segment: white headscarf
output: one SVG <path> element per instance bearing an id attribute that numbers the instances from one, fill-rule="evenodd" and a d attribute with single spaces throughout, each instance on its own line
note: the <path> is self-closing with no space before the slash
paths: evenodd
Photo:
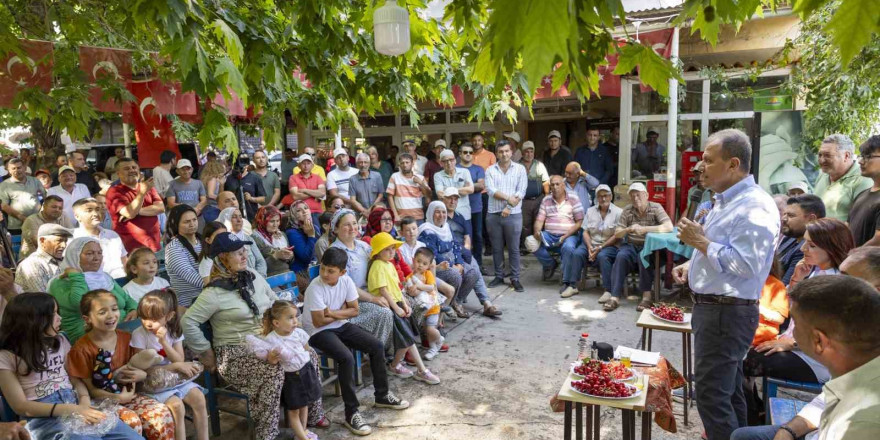
<path id="1" fill-rule="evenodd" d="M 226 226 L 228 232 L 232 234 L 241 240 L 251 241 L 250 236 L 245 232 L 244 225 L 245 218 L 242 215 L 242 228 L 240 231 L 236 232 L 233 231 L 231 220 L 232 215 L 236 212 L 240 212 L 238 208 L 232 207 L 224 208 L 215 220 L 221 222 Z"/>
<path id="2" fill-rule="evenodd" d="M 453 236 L 450 228 L 447 222 L 447 209 L 444 203 L 440 201 L 432 201 L 427 209 L 425 222 L 421 225 L 418 228 L 419 233 L 426 231 L 437 235 L 442 241 L 447 242 L 453 241 Z M 443 210 L 444 214 L 442 224 L 439 226 L 434 224 L 433 216 L 436 210 Z"/>
<path id="3" fill-rule="evenodd" d="M 103 261 L 97 271 L 91 272 L 84 272 L 80 264 L 80 256 L 85 246 L 89 243 L 94 242 L 100 245 L 99 241 L 92 237 L 78 237 L 69 241 L 63 255 L 63 260 L 60 265 L 62 274 L 67 268 L 71 268 L 83 273 L 86 282 L 88 286 L 89 290 L 102 289 L 110 291 L 116 285 L 115 281 L 110 275 L 103 271 Z"/>

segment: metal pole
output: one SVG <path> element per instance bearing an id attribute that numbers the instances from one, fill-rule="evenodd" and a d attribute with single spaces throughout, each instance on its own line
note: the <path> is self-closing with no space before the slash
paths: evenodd
<path id="1" fill-rule="evenodd" d="M 669 86 L 668 122 L 667 137 L 667 165 L 666 188 L 666 210 L 671 219 L 675 219 L 676 203 L 676 191 L 677 139 L 678 105 L 678 81 L 675 79 L 669 79 Z M 677 64 L 679 53 L 679 27 L 673 28 L 672 44 L 670 58 L 673 64 Z"/>

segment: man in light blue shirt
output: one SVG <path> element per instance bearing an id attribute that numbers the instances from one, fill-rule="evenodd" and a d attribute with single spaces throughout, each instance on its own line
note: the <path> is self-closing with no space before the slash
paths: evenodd
<path id="1" fill-rule="evenodd" d="M 696 250 L 692 260 L 673 269 L 673 277 L 680 283 L 687 282 L 695 294 L 692 324 L 695 340 L 695 356 L 696 396 L 699 413 L 710 440 L 727 440 L 735 429 L 747 425 L 745 400 L 742 388 L 743 373 L 742 361 L 753 339 L 759 320 L 758 300 L 772 265 L 776 240 L 780 230 L 779 212 L 771 196 L 762 189 L 749 174 L 752 151 L 748 136 L 739 130 L 727 129 L 711 135 L 707 141 L 703 157 L 705 168 L 703 176 L 706 186 L 715 193 L 715 205 L 706 217 L 705 226 L 684 218 L 679 223 L 679 239 Z"/>
<path id="2" fill-rule="evenodd" d="M 487 285 L 491 288 L 504 284 L 504 248 L 506 243 L 508 249 L 511 283 L 516 292 L 523 292 L 524 288 L 519 280 L 520 270 L 520 239 L 522 228 L 522 202 L 527 186 L 527 173 L 524 166 L 512 161 L 512 150 L 509 141 L 504 140 L 496 142 L 497 163 L 489 167 L 486 172 L 486 186 L 489 198 L 487 222 L 487 227 L 492 245 L 495 278 Z"/>

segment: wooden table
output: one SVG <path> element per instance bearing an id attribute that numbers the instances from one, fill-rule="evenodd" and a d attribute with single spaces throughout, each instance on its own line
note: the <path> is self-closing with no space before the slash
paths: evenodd
<path id="1" fill-rule="evenodd" d="M 570 382 L 580 379 L 569 372 L 557 396 L 559 400 L 564 401 L 564 440 L 572 440 L 572 413 L 574 408 L 575 440 L 584 440 L 583 434 L 586 430 L 586 440 L 600 440 L 600 415 L 602 406 L 617 408 L 622 411 L 622 440 L 635 440 L 635 411 L 642 411 L 641 440 L 651 440 L 651 413 L 646 412 L 646 402 L 648 391 L 649 376 L 642 376 L 643 385 L 640 395 L 627 399 L 614 400 L 592 397 L 580 394 L 571 389 Z M 584 430 L 583 421 L 583 412 L 586 408 L 586 425 Z"/>
<path id="2" fill-rule="evenodd" d="M 683 402 L 684 412 L 684 421 L 686 427 L 688 424 L 688 401 L 690 397 L 690 392 L 693 388 L 692 380 L 693 376 L 693 362 L 691 342 L 692 329 L 691 324 L 692 314 L 685 313 L 685 323 L 677 324 L 655 318 L 650 309 L 644 309 L 641 314 L 636 325 L 642 328 L 642 350 L 650 351 L 652 346 L 652 336 L 653 330 L 674 332 L 682 334 L 683 367 L 684 371 L 685 381 Z"/>

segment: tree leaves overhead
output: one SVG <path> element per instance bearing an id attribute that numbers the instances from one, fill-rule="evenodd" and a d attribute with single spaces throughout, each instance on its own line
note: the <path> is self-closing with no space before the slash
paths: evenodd
<path id="1" fill-rule="evenodd" d="M 637 67 L 639 68 L 639 77 L 642 83 L 649 86 L 654 89 L 663 96 L 667 96 L 669 91 L 669 78 L 665 73 L 670 71 L 674 73 L 674 78 L 679 81 L 683 81 L 683 79 L 675 69 L 670 61 L 662 57 L 658 54 L 650 47 L 639 44 L 628 44 L 621 49 L 617 66 L 613 73 L 619 75 L 625 75 L 632 71 Z"/>

